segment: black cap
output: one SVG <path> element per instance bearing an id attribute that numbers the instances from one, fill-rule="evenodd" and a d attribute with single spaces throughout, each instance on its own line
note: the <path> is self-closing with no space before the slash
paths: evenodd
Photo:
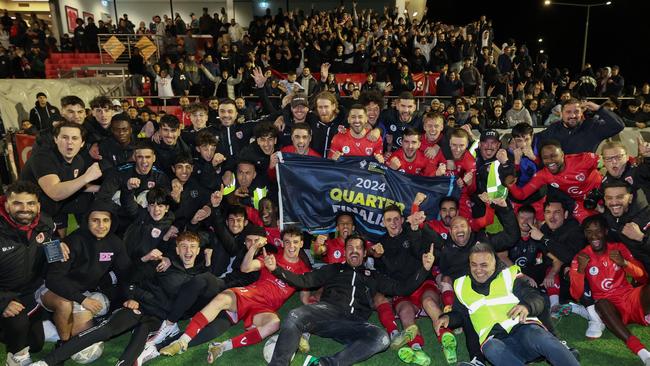
<path id="1" fill-rule="evenodd" d="M 255 236 L 265 237 L 267 236 L 266 232 L 263 227 L 262 227 L 255 225 L 249 224 L 244 230 L 242 234 L 243 234 L 244 238 L 250 235 Z"/>
<path id="2" fill-rule="evenodd" d="M 482 132 L 480 136 L 480 141 L 482 142 L 487 140 L 488 139 L 492 138 L 498 141 L 500 140 L 500 138 L 499 133 L 495 130 L 491 129 L 487 129 Z"/>
<path id="3" fill-rule="evenodd" d="M 302 93 L 298 93 L 292 98 L 291 103 L 291 108 L 296 107 L 301 105 L 306 107 L 310 107 L 309 106 L 308 100 L 306 95 Z"/>
<path id="4" fill-rule="evenodd" d="M 43 96 L 47 98 L 47 95 L 43 92 L 39 92 L 36 94 L 36 98 L 37 98 L 41 96 Z"/>

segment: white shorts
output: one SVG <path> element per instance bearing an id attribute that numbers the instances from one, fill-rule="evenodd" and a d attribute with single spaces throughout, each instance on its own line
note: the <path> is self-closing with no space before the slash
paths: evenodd
<path id="1" fill-rule="evenodd" d="M 95 292 L 85 291 L 83 295 L 94 299 L 102 303 L 102 308 L 99 313 L 95 314 L 95 316 L 101 316 L 106 315 L 110 306 L 110 302 L 104 294 L 100 292 Z M 44 309 L 50 312 L 54 312 L 45 306 L 42 301 L 42 296 L 46 294 L 50 290 L 43 284 L 40 288 L 36 290 L 35 295 L 35 301 Z M 89 311 L 80 304 L 76 302 L 73 302 L 73 314 Z"/>

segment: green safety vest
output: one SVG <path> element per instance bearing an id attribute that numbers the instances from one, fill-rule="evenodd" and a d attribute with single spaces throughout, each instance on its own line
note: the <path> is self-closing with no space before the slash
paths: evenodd
<path id="1" fill-rule="evenodd" d="M 519 323 L 519 319 L 511 319 L 507 314 L 512 308 L 521 302 L 513 293 L 513 288 L 516 277 L 520 270 L 518 266 L 514 265 L 500 272 L 493 280 L 490 284 L 489 294 L 487 296 L 478 293 L 471 288 L 471 276 L 467 275 L 459 278 L 454 281 L 454 291 L 458 299 L 467 309 L 473 326 L 479 337 L 480 345 L 486 340 L 492 329 L 498 323 L 505 331 L 509 333 L 515 325 Z M 537 318 L 529 317 L 528 320 L 539 322 Z"/>

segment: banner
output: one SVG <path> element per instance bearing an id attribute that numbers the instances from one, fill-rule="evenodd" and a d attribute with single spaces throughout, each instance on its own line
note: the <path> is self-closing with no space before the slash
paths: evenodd
<path id="1" fill-rule="evenodd" d="M 18 159 L 19 165 L 18 169 L 22 169 L 26 162 L 29 157 L 30 157 L 32 149 L 32 145 L 35 143 L 36 137 L 31 135 L 21 134 L 15 134 L 16 144 L 16 151 L 18 155 Z"/>
<path id="2" fill-rule="evenodd" d="M 415 96 L 432 96 L 436 95 L 436 83 L 439 77 L 439 73 L 431 73 L 427 74 L 423 73 L 416 73 L 411 75 L 416 88 L 412 91 Z M 360 89 L 363 84 L 367 79 L 367 74 L 363 73 L 339 73 L 335 75 L 335 79 L 338 85 L 340 91 L 340 95 L 345 95 L 344 88 L 345 84 L 352 82 Z M 281 73 L 274 70 L 271 70 L 274 77 L 281 79 L 286 79 L 286 74 Z M 320 73 L 315 72 L 311 74 L 320 82 Z"/>
<path id="3" fill-rule="evenodd" d="M 451 196 L 458 198 L 460 193 L 454 177 L 424 177 L 409 175 L 389 168 L 365 157 L 351 157 L 341 158 L 336 161 L 326 159 L 283 153 L 277 169 L 277 176 L 279 188 L 281 228 L 290 225 L 298 225 L 314 234 L 321 234 L 335 231 L 335 216 L 340 212 L 352 212 L 355 217 L 356 230 L 371 240 L 376 240 L 383 235 L 385 231 L 382 220 L 384 207 L 393 204 L 401 208 L 406 217 L 410 214 L 411 205 L 417 192 L 422 192 L 428 196 L 419 208 L 428 214 L 427 219 L 438 218 L 438 205 L 441 198 Z"/>

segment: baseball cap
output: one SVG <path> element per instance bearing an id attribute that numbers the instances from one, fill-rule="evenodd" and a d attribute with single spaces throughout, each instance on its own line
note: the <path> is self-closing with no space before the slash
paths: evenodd
<path id="1" fill-rule="evenodd" d="M 121 107 L 121 102 L 117 99 L 113 99 L 112 101 L 112 105 L 115 106 Z"/>
<path id="2" fill-rule="evenodd" d="M 36 94 L 36 98 L 40 97 L 42 96 L 47 98 L 47 95 L 43 92 L 39 92 Z"/>
<path id="3" fill-rule="evenodd" d="M 480 136 L 480 141 L 482 142 L 487 140 L 488 139 L 492 138 L 498 141 L 500 140 L 500 138 L 499 133 L 495 130 L 491 129 L 487 129 L 482 132 Z"/>
<path id="4" fill-rule="evenodd" d="M 137 99 L 136 97 L 136 102 L 144 102 L 144 98 L 142 97 L 138 97 Z"/>
<path id="5" fill-rule="evenodd" d="M 307 107 L 309 106 L 308 100 L 306 95 L 302 93 L 298 93 L 292 98 L 291 103 L 291 108 L 296 107 L 301 105 Z"/>

